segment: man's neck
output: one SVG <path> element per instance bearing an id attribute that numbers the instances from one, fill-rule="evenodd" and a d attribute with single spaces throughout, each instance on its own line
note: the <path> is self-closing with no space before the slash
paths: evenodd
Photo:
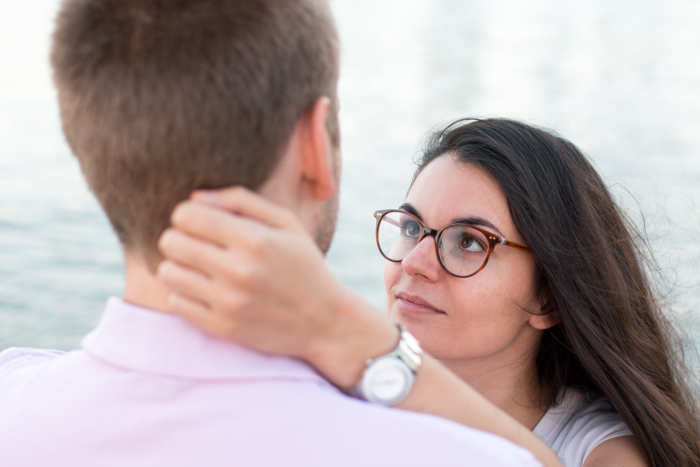
<path id="1" fill-rule="evenodd" d="M 147 263 L 141 256 L 134 253 L 125 252 L 125 286 L 123 298 L 125 301 L 138 306 L 159 311 L 167 312 L 167 299 L 170 292 L 168 288 L 160 281 L 159 281 L 149 269 Z"/>

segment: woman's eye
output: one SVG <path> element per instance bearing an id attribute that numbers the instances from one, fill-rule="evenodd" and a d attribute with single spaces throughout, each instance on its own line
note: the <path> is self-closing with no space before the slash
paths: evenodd
<path id="1" fill-rule="evenodd" d="M 479 242 L 475 237 L 468 235 L 463 235 L 459 242 L 460 249 L 471 252 L 483 252 L 484 250 L 483 246 Z"/>
<path id="2" fill-rule="evenodd" d="M 404 223 L 403 228 L 404 235 L 411 237 L 415 237 L 419 236 L 420 232 L 420 227 L 418 223 L 416 222 L 408 222 Z"/>

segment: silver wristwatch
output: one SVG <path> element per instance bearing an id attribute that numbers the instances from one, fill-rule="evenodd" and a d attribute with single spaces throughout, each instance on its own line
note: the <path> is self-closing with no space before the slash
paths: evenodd
<path id="1" fill-rule="evenodd" d="M 358 386 L 352 391 L 352 395 L 368 401 L 390 406 L 398 404 L 407 396 L 413 385 L 415 377 L 422 362 L 422 350 L 417 340 L 403 326 L 399 324 L 400 335 L 399 342 L 396 349 L 390 353 L 379 357 L 367 360 L 365 372 Z"/>

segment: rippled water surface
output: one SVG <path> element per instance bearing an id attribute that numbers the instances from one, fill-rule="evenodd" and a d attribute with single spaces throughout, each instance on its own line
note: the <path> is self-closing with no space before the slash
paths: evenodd
<path id="1" fill-rule="evenodd" d="M 381 260 L 374 247 L 372 211 L 398 205 L 402 201 L 421 139 L 440 124 L 463 116 L 501 116 L 518 118 L 555 129 L 589 154 L 622 204 L 639 223 L 643 217 L 663 273 L 676 320 L 691 338 L 699 336 L 700 258 L 700 78 L 700 3 L 695 0 L 640 1 L 494 0 L 334 0 L 344 51 L 341 84 L 344 167 L 340 220 L 335 243 L 329 255 L 330 265 L 343 281 L 382 307 Z M 101 211 L 90 195 L 62 137 L 47 60 L 50 33 L 57 0 L 1 0 L 0 5 L 0 347 L 15 345 L 68 349 L 77 347 L 81 336 L 96 324 L 107 296 L 122 293 L 122 260 L 118 245 Z"/>

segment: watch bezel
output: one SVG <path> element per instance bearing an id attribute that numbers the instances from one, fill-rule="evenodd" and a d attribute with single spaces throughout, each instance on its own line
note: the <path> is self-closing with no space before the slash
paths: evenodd
<path id="1" fill-rule="evenodd" d="M 415 377 L 414 371 L 397 355 L 386 355 L 373 361 L 366 370 L 361 382 L 360 388 L 363 398 L 371 402 L 392 406 L 397 404 L 403 400 L 408 394 L 412 388 Z M 380 377 L 388 371 L 394 371 L 398 369 L 403 379 L 400 389 L 389 396 L 383 396 L 379 394 L 375 385 Z"/>
<path id="2" fill-rule="evenodd" d="M 423 352 L 418 341 L 411 335 L 403 325 L 398 324 L 399 340 L 394 351 L 379 357 L 367 360 L 365 371 L 360 381 L 354 389 L 348 393 L 359 398 L 384 405 L 395 405 L 401 402 L 410 392 L 413 386 L 416 375 L 422 363 L 422 356 Z M 399 368 L 404 376 L 404 384 L 400 391 L 390 397 L 380 397 L 371 385 L 379 374 L 389 366 Z"/>

